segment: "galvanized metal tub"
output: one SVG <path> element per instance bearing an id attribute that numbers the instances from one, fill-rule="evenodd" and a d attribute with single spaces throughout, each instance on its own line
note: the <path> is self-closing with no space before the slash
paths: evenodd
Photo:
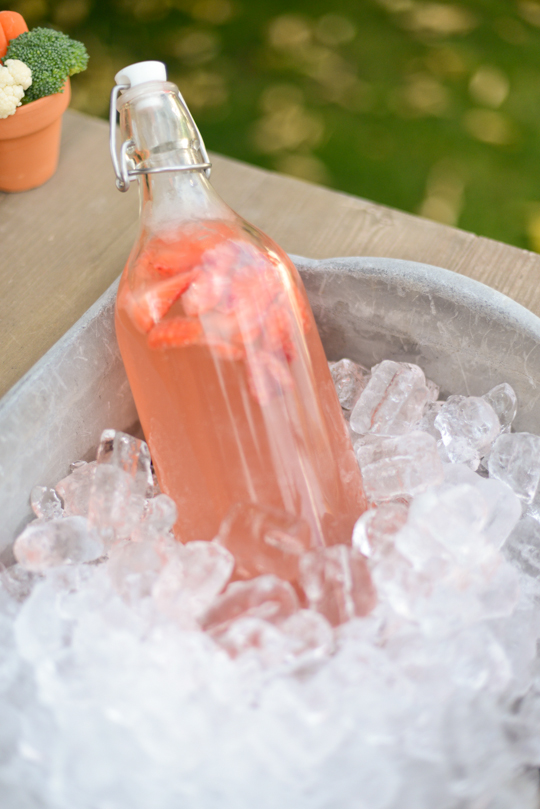
<path id="1" fill-rule="evenodd" d="M 306 286 L 328 358 L 349 357 L 369 367 L 385 358 L 418 363 L 445 393 L 481 394 L 502 381 L 510 382 L 518 394 L 519 410 L 514 429 L 540 433 L 540 319 L 500 293 L 460 275 L 428 265 L 383 258 L 340 258 L 318 261 L 293 256 Z M 34 484 L 52 485 L 67 473 L 71 461 L 90 457 L 105 427 L 132 431 L 137 428 L 137 415 L 122 364 L 114 332 L 114 303 L 117 283 L 113 285 L 0 402 L 0 557 L 9 562 L 11 543 L 31 516 L 28 496 Z"/>

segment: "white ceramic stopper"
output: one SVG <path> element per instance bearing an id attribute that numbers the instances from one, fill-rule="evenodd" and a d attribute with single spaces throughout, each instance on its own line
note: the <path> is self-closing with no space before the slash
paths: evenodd
<path id="1" fill-rule="evenodd" d="M 151 81 L 167 81 L 167 76 L 166 65 L 158 61 L 144 61 L 127 66 L 116 74 L 115 79 L 117 85 L 128 85 L 132 87 Z"/>

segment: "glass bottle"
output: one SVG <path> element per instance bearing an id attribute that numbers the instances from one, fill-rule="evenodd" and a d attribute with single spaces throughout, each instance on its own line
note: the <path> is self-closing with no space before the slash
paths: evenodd
<path id="1" fill-rule="evenodd" d="M 361 479 L 314 319 L 299 274 L 289 258 L 271 239 L 231 210 L 208 182 L 209 165 L 202 140 L 176 85 L 166 81 L 165 65 L 156 62 L 134 64 L 117 75 L 111 106 L 119 110 L 122 141 L 119 166 L 115 146 L 112 153 L 122 191 L 135 171 L 140 181 L 140 229 L 120 281 L 116 310 L 116 329 L 121 353 L 160 486 L 178 505 L 178 519 L 174 532 L 181 541 L 213 538 L 231 507 L 240 502 L 254 503 L 305 518 L 310 528 L 312 547 L 350 541 L 353 524 L 366 507 Z"/>

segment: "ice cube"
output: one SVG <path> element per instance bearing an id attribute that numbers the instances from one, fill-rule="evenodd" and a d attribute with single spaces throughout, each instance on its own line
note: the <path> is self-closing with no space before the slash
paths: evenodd
<path id="1" fill-rule="evenodd" d="M 275 625 L 259 618 L 251 616 L 242 616 L 225 627 L 213 633 L 214 638 L 228 653 L 233 658 L 243 655 L 249 654 L 260 659 L 264 666 L 274 666 L 284 663 L 286 659 L 292 655 L 292 644 L 290 639 Z"/>
<path id="2" fill-rule="evenodd" d="M 311 663 L 328 657 L 334 651 L 334 633 L 331 626 L 321 613 L 310 609 L 301 609 L 285 620 L 280 626 L 281 631 L 290 639 L 292 653 L 304 663 Z"/>
<path id="3" fill-rule="evenodd" d="M 469 397 L 458 395 L 448 398 L 435 419 L 434 424 L 440 431 L 445 449 L 449 459 L 453 463 L 467 463 L 473 470 L 477 469 L 481 458 L 489 449 L 492 443 L 499 434 L 500 426 L 497 415 L 489 403 L 481 397 Z"/>
<path id="4" fill-rule="evenodd" d="M 44 519 L 53 519 L 63 516 L 63 510 L 61 501 L 55 490 L 44 486 L 35 486 L 32 490 L 30 498 L 31 503 L 31 507 L 37 517 Z"/>
<path id="5" fill-rule="evenodd" d="M 393 541 L 395 534 L 406 524 L 409 508 L 407 503 L 400 501 L 391 501 L 382 504 L 377 508 L 370 509 L 363 514 L 356 523 L 353 530 L 352 543 L 354 548 L 367 557 L 377 556 L 379 550 L 383 548 L 386 543 Z"/>
<path id="6" fill-rule="evenodd" d="M 531 517 L 540 522 L 540 484 L 535 493 L 531 502 L 527 504 L 520 501 L 523 505 L 524 513 Z"/>
<path id="7" fill-rule="evenodd" d="M 113 582 L 116 589 L 128 603 L 135 603 L 139 600 L 149 596 L 165 564 L 166 560 L 155 544 L 126 541 L 115 546 L 111 551 L 107 566 L 107 570 Z"/>
<path id="8" fill-rule="evenodd" d="M 503 434 L 498 437 L 491 450 L 488 462 L 489 475 L 508 484 L 522 501 L 526 503 L 531 503 L 537 490 L 540 479 L 540 437 L 530 433 L 522 432 L 523 433 Z"/>
<path id="9" fill-rule="evenodd" d="M 18 673 L 20 677 L 20 660 L 16 652 L 12 618 L 0 613 L 0 709 L 2 716 L 2 723 L 0 723 L 0 748 L 4 764 L 15 752 L 17 744 L 17 735 L 6 740 L 5 727 L 5 722 L 7 725 L 11 707 L 19 722 L 22 717 L 21 707 L 13 703 L 13 695 L 6 700 L 2 698 L 9 688 L 14 686 L 15 694 L 17 690 L 16 680 Z"/>
<path id="10" fill-rule="evenodd" d="M 14 564 L 7 567 L 0 563 L 0 582 L 12 599 L 18 602 L 24 601 L 30 594 L 36 581 L 40 578 L 40 575 L 28 570 L 20 564 Z"/>
<path id="11" fill-rule="evenodd" d="M 482 530 L 484 535 L 495 548 L 500 549 L 522 515 L 522 506 L 520 500 L 507 484 L 494 478 L 487 479 L 474 472 L 464 464 L 446 464 L 445 469 L 445 482 L 442 486 L 456 486 L 464 483 L 476 487 L 487 507 L 488 512 L 485 526 Z"/>
<path id="12" fill-rule="evenodd" d="M 357 616 L 367 615 L 376 604 L 376 594 L 365 558 L 358 552 L 344 545 L 334 546 L 307 553 L 302 558 L 300 564 L 301 583 L 311 608 L 321 612 L 332 626 L 337 626 Z"/>
<path id="13" fill-rule="evenodd" d="M 523 771 L 518 771 L 504 783 L 502 783 L 493 800 L 489 809 L 530 809 L 538 809 L 539 778 L 537 770 L 534 767 Z"/>
<path id="14" fill-rule="evenodd" d="M 56 492 L 62 499 L 66 516 L 88 516 L 88 507 L 90 496 L 90 492 L 93 480 L 95 469 L 97 465 L 95 461 L 90 463 L 79 462 L 82 464 L 76 466 L 68 476 L 57 483 L 55 487 Z"/>
<path id="15" fill-rule="evenodd" d="M 310 527 L 304 519 L 276 509 L 264 508 L 253 503 L 238 503 L 233 505 L 220 527 L 217 539 L 234 556 L 236 565 L 235 572 L 238 578 L 247 579 L 264 574 L 273 574 L 291 582 L 298 581 L 298 564 L 300 556 L 310 548 Z"/>
<path id="16" fill-rule="evenodd" d="M 479 587 L 478 598 L 479 605 L 478 618 L 487 620 L 511 615 L 519 600 L 521 589 L 519 576 L 515 568 L 498 555 L 496 559 L 497 563 L 492 570 L 488 568 Z"/>
<path id="17" fill-rule="evenodd" d="M 240 581 L 231 583 L 222 595 L 218 597 L 214 603 L 206 613 L 201 622 L 202 626 L 212 634 L 218 634 L 226 630 L 229 625 L 240 617 L 256 617 L 277 625 L 299 609 L 298 597 L 290 584 L 273 575 L 264 575 L 244 582 Z"/>
<path id="18" fill-rule="evenodd" d="M 150 541 L 166 535 L 170 532 L 177 518 L 177 508 L 175 502 L 168 496 L 164 494 L 159 494 L 147 501 L 145 510 L 141 521 L 136 527 L 132 535 L 134 541 Z"/>
<path id="19" fill-rule="evenodd" d="M 230 579 L 234 565 L 234 559 L 228 551 L 216 542 L 193 541 L 182 545 L 178 542 L 173 554 L 153 586 L 153 595 L 161 612 L 184 626 L 193 625 L 211 605 Z"/>
<path id="20" fill-rule="evenodd" d="M 15 542 L 14 547 L 14 554 L 19 563 L 28 570 L 38 572 L 54 566 L 69 564 L 78 564 L 99 558 L 103 553 L 103 546 L 98 536 L 91 529 L 86 519 L 78 516 L 46 521 L 37 520 L 29 524 Z"/>
<path id="21" fill-rule="evenodd" d="M 511 386 L 507 383 L 503 383 L 494 387 L 487 393 L 481 397 L 489 403 L 497 415 L 501 428 L 501 432 L 509 432 L 517 411 L 517 397 L 515 392 Z"/>
<path id="22" fill-rule="evenodd" d="M 540 580 L 540 524 L 533 518 L 525 515 L 517 524 L 507 540 L 503 548 L 504 556 L 527 575 Z"/>
<path id="23" fill-rule="evenodd" d="M 445 707 L 446 751 L 446 759 L 455 778 L 460 777 L 465 791 L 470 794 L 475 783 L 485 790 L 499 776 L 499 770 L 509 768 L 513 775 L 514 769 L 508 759 L 504 738 L 505 729 L 492 702 L 484 691 L 479 692 L 466 689 L 457 689 L 447 701 Z M 474 715 L 476 719 L 473 725 L 467 720 Z M 468 804 L 475 806 L 472 800 Z"/>
<path id="24" fill-rule="evenodd" d="M 325 659 L 332 653 L 334 646 L 334 637 L 332 628 L 322 615 L 312 610 L 299 610 L 277 626 L 259 618 L 250 616 L 242 616 L 228 625 L 226 629 L 214 634 L 215 639 L 233 658 L 242 655 L 256 656 L 266 666 L 287 664 L 289 668 L 308 667 Z"/>
<path id="25" fill-rule="evenodd" d="M 133 479 L 133 493 L 146 497 L 153 492 L 153 482 L 149 450 L 146 443 L 123 432 L 108 429 L 102 432 L 96 458 L 98 465 L 105 464 L 111 465 L 122 470 Z"/>
<path id="26" fill-rule="evenodd" d="M 59 597 L 62 593 L 53 577 L 48 576 L 43 580 L 38 582 L 22 606 L 14 625 L 18 649 L 22 658 L 37 664 L 44 660 L 51 661 L 60 650 L 65 648 L 71 635 L 69 623 L 61 613 L 59 606 Z"/>
<path id="27" fill-rule="evenodd" d="M 428 401 L 425 407 L 421 418 L 415 426 L 415 430 L 426 432 L 432 436 L 438 442 L 441 438 L 441 434 L 439 429 L 435 425 L 435 420 L 445 403 L 441 401 Z"/>
<path id="28" fill-rule="evenodd" d="M 437 401 L 439 396 L 440 390 L 440 386 L 432 380 L 426 378 L 426 387 L 428 391 L 428 404 L 429 402 L 433 403 Z"/>
<path id="29" fill-rule="evenodd" d="M 335 362 L 330 362 L 329 366 L 339 400 L 343 409 L 349 411 L 353 408 L 356 402 L 367 383 L 368 370 L 349 359 L 345 358 Z"/>
<path id="30" fill-rule="evenodd" d="M 491 560 L 493 552 L 481 534 L 488 521 L 488 507 L 478 490 L 466 483 L 446 488 L 431 489 L 415 499 L 411 504 L 406 525 L 396 534 L 395 541 L 397 550 L 412 563 L 417 570 L 432 566 L 433 560 L 453 559 L 455 563 L 465 565 L 478 565 L 487 558 Z"/>
<path id="31" fill-rule="evenodd" d="M 72 473 L 76 470 L 81 468 L 87 465 L 88 462 L 84 460 L 77 460 L 79 461 L 72 462 L 70 465 L 69 469 L 70 473 Z"/>
<path id="32" fill-rule="evenodd" d="M 350 425 L 357 434 L 375 433 L 387 435 L 399 435 L 409 432 L 420 419 L 429 396 L 423 371 L 416 365 L 385 360 L 372 369 L 371 378 L 359 398 L 351 414 Z"/>
<path id="33" fill-rule="evenodd" d="M 95 470 L 91 487 L 88 511 L 89 523 L 98 530 L 106 543 L 110 543 L 115 538 L 128 538 L 139 523 L 144 511 L 145 505 L 144 497 L 140 493 L 134 492 L 134 478 L 120 467 L 110 464 L 98 464 Z"/>
<path id="34" fill-rule="evenodd" d="M 430 486 L 442 483 L 444 476 L 444 469 L 437 450 L 437 445 L 433 437 L 423 432 L 415 431 L 405 435 L 396 437 L 376 436 L 368 435 L 358 440 L 354 446 L 356 455 L 362 474 L 365 491 L 369 500 L 376 502 L 407 496 L 413 496 L 423 491 Z"/>

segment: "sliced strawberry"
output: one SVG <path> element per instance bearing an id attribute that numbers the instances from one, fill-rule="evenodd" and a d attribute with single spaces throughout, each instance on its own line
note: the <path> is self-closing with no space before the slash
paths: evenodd
<path id="1" fill-rule="evenodd" d="M 186 291 L 198 276 L 199 272 L 196 268 L 190 272 L 180 274 L 153 286 L 144 296 L 147 302 L 149 311 L 154 321 L 159 322 L 167 313 L 171 307 Z"/>
<path id="2" fill-rule="evenodd" d="M 260 260 L 250 265 L 244 265 L 235 269 L 231 278 L 230 297 L 229 306 L 235 309 L 247 301 L 252 301 L 256 302 L 260 311 L 265 311 L 274 300 L 282 288 L 280 280 L 275 268 L 269 262 Z"/>
<path id="3" fill-rule="evenodd" d="M 221 312 L 229 312 L 234 315 L 238 325 L 238 335 L 234 338 L 235 342 L 246 344 L 254 343 L 260 336 L 263 329 L 267 313 L 281 288 L 273 268 L 264 263 L 261 268 L 259 261 L 259 266 L 244 266 L 238 269 L 233 273 L 228 290 L 216 307 Z"/>
<path id="4" fill-rule="evenodd" d="M 196 344 L 203 333 L 202 325 L 198 320 L 191 318 L 176 317 L 162 322 L 154 326 L 148 335 L 148 346 L 152 349 L 178 348 Z"/>
<path id="5" fill-rule="evenodd" d="M 146 248 L 141 258 L 157 275 L 166 277 L 189 271 L 201 261 L 201 256 L 205 249 L 203 244 L 184 239 L 177 239 L 173 241 L 166 241 L 162 239 L 154 239 Z"/>
<path id="6" fill-rule="evenodd" d="M 183 302 L 186 313 L 193 315 L 201 315 L 216 308 L 222 297 L 226 294 L 230 281 L 229 277 L 225 274 L 209 270 L 203 269 L 184 296 Z"/>
<path id="7" fill-rule="evenodd" d="M 143 292 L 132 294 L 127 306 L 128 312 L 139 330 L 146 333 L 165 316 L 172 306 L 190 286 L 198 274 L 198 269 L 189 272 L 180 274 L 161 282 L 153 284 Z"/>
<path id="8" fill-rule="evenodd" d="M 232 228 L 224 222 L 202 222 L 198 221 L 180 229 L 162 235 L 151 240 L 147 245 L 144 252 L 144 258 L 159 275 L 166 276 L 174 275 L 179 272 L 186 272 L 201 263 L 203 254 L 211 250 L 219 243 L 231 238 L 233 234 Z"/>

